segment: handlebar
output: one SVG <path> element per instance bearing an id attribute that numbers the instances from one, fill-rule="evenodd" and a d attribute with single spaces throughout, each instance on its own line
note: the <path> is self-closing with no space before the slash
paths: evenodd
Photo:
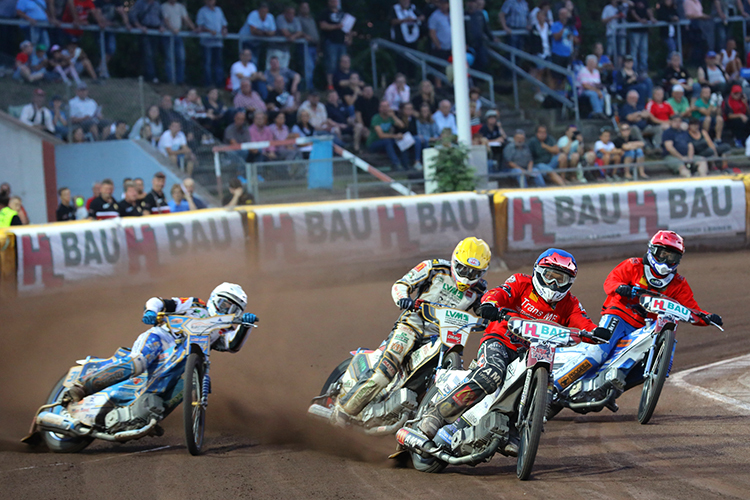
<path id="1" fill-rule="evenodd" d="M 690 308 L 682 304 L 674 298 L 655 291 L 635 286 L 633 288 L 638 298 L 644 295 L 648 295 L 654 297 L 663 298 L 671 301 L 676 302 L 706 323 L 715 327 L 722 331 L 725 331 L 722 327 L 714 322 L 709 320 L 709 315 L 702 311 Z"/>

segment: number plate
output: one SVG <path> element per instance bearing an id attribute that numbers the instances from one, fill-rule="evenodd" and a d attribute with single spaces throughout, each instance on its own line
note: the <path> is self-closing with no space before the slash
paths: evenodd
<path id="1" fill-rule="evenodd" d="M 554 352 L 550 345 L 531 345 L 529 351 L 529 361 L 542 362 L 547 362 L 551 364 L 553 361 L 554 356 Z"/>

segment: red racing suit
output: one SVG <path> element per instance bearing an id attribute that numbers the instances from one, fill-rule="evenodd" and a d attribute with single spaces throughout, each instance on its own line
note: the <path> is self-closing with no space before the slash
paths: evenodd
<path id="1" fill-rule="evenodd" d="M 509 276 L 504 284 L 485 293 L 481 302 L 495 304 L 499 308 L 509 308 L 515 310 L 518 316 L 534 320 L 552 321 L 561 325 L 592 332 L 596 327 L 577 298 L 569 293 L 560 301 L 553 305 L 548 303 L 536 294 L 533 285 L 531 276 L 520 273 Z M 496 338 L 508 348 L 515 351 L 523 345 L 507 333 L 507 321 L 491 322 L 486 330 L 481 342 Z"/>
<path id="2" fill-rule="evenodd" d="M 650 314 L 644 316 L 645 311 L 640 308 L 638 298 L 625 298 L 614 291 L 621 285 L 635 286 L 657 292 L 672 298 L 685 307 L 706 313 L 699 306 L 694 298 L 693 291 L 684 277 L 676 272 L 670 283 L 662 289 L 657 289 L 650 286 L 645 276 L 643 258 L 628 258 L 611 271 L 604 283 L 604 291 L 608 295 L 602 307 L 602 315 L 609 314 L 616 315 L 635 328 L 645 327 L 645 318 L 655 319 L 656 315 Z M 707 326 L 706 322 L 696 316 L 692 324 L 699 326 Z"/>

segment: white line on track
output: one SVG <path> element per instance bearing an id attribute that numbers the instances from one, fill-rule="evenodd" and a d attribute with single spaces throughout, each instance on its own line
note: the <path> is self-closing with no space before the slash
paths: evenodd
<path id="1" fill-rule="evenodd" d="M 685 380 L 687 376 L 706 370 L 713 370 L 712 375 L 716 375 L 717 367 L 719 372 L 724 371 L 728 371 L 731 369 L 744 368 L 750 371 L 750 354 L 716 362 L 706 365 L 696 367 L 673 374 L 669 377 L 675 385 L 707 398 L 719 401 L 739 409 L 750 412 L 750 403 L 733 398 L 707 388 L 692 384 Z"/>
<path id="2" fill-rule="evenodd" d="M 62 462 L 36 466 L 30 466 L 0 471 L 0 473 L 5 473 L 50 467 L 53 467 L 65 465 L 79 465 L 100 462 L 140 454 L 153 452 L 162 450 L 172 447 L 169 445 L 163 446 L 119 455 L 115 455 L 103 458 L 88 460 L 76 463 L 68 462 Z"/>

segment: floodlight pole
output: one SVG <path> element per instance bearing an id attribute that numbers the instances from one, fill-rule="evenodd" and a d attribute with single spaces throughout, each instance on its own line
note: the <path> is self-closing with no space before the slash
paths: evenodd
<path id="1" fill-rule="evenodd" d="M 468 71 L 466 53 L 466 45 L 463 0 L 449 0 L 450 16 L 454 93 L 454 97 L 458 135 L 458 143 L 471 147 L 470 113 L 469 106 Z"/>

